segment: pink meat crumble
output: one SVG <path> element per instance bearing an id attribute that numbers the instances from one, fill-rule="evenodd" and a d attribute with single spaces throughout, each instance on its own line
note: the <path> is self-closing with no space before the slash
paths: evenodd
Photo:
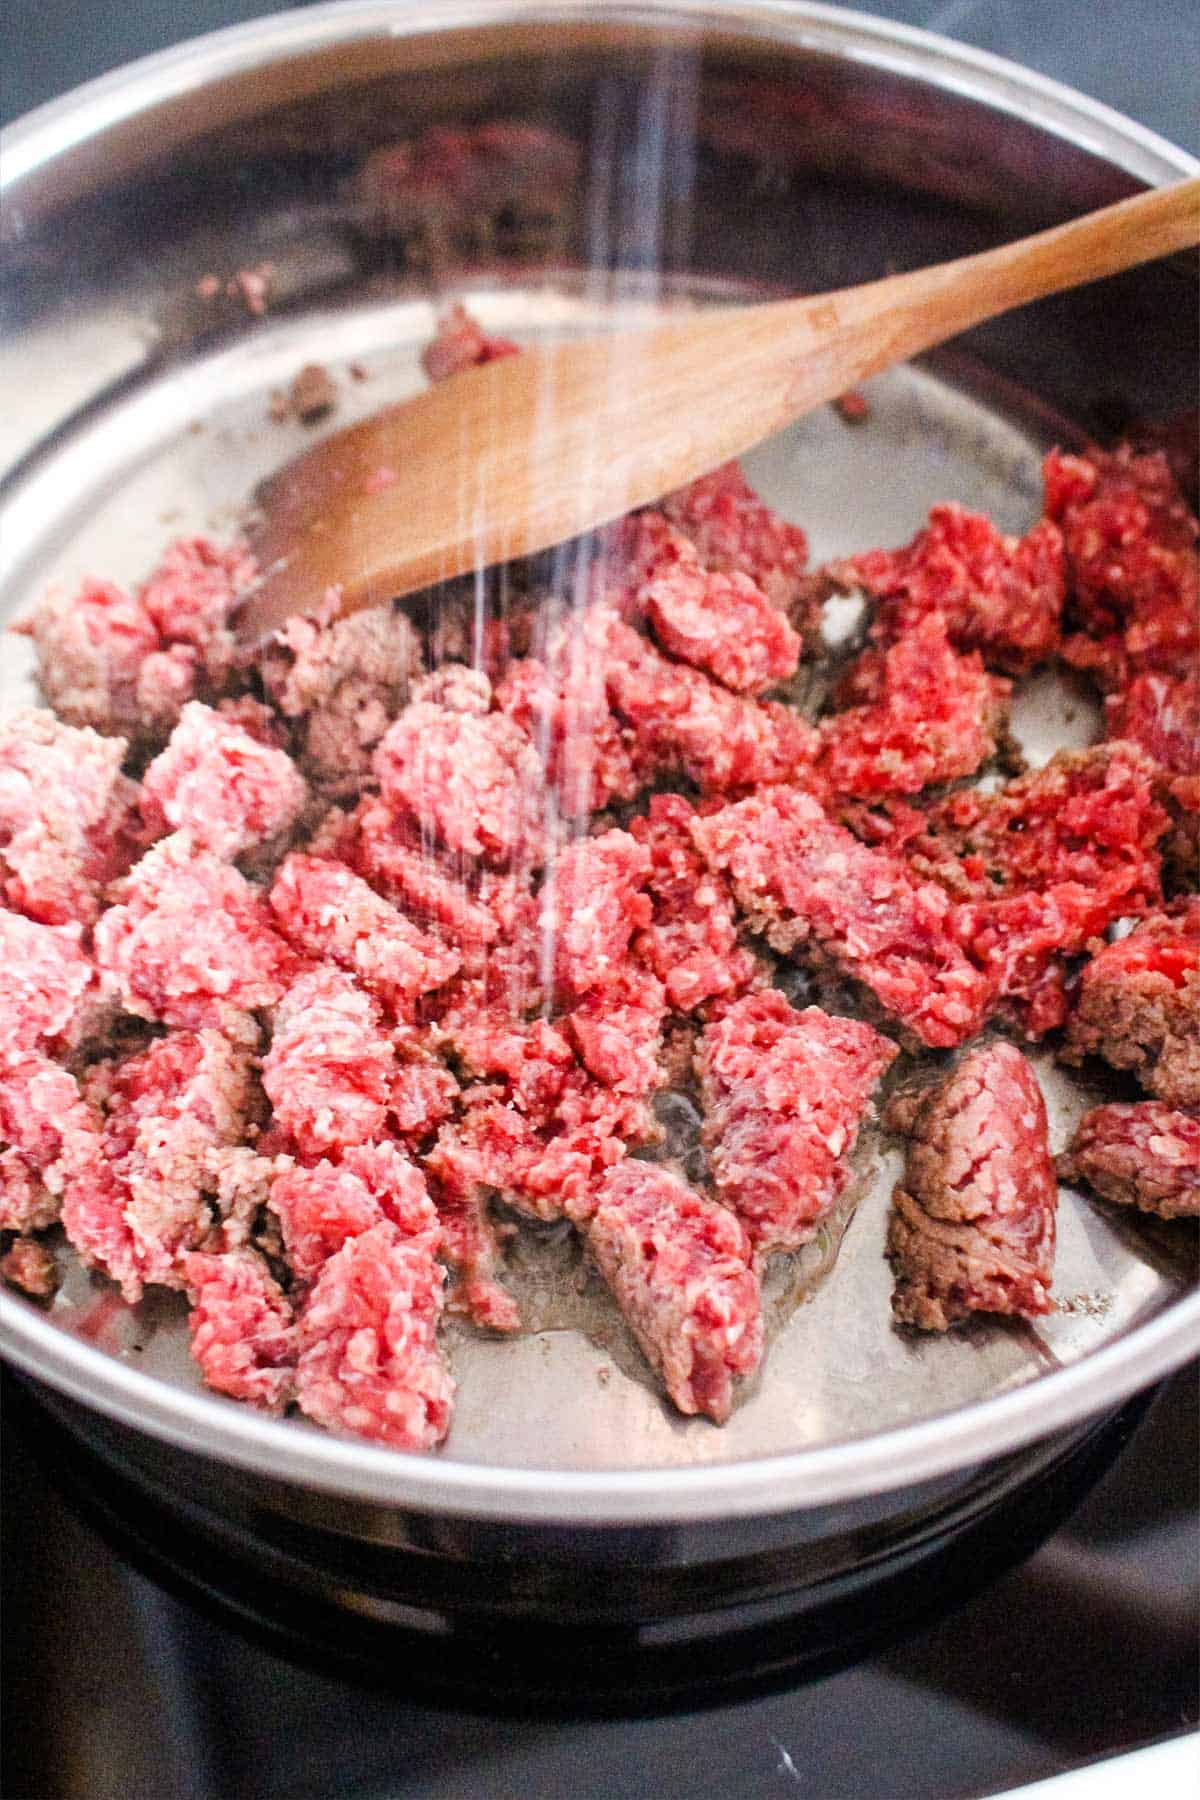
<path id="1" fill-rule="evenodd" d="M 650 864 L 649 853 L 627 832 L 615 830 L 567 845 L 547 876 L 538 923 L 557 985 L 567 994 L 581 995 L 592 987 L 602 987 L 618 978 L 633 931 L 649 923 L 652 905 L 642 889 Z"/>
<path id="2" fill-rule="evenodd" d="M 522 849 L 538 851 L 540 803 L 544 782 L 541 761 L 522 731 L 502 713 L 480 716 L 421 701 L 411 704 L 388 730 L 374 755 L 374 767 L 385 801 L 450 850 L 506 864 Z"/>
<path id="3" fill-rule="evenodd" d="M 212 1030 L 174 1032 L 121 1062 L 95 1065 L 89 1077 L 87 1095 L 103 1116 L 102 1135 L 89 1156 L 78 1158 L 64 1182 L 62 1219 L 69 1240 L 89 1265 L 101 1267 L 119 1283 L 127 1300 L 136 1301 L 147 1284 L 180 1286 L 180 1256 L 199 1246 L 216 1222 L 216 1168 L 211 1153 L 241 1144 L 257 1115 L 249 1054 Z"/>
<path id="4" fill-rule="evenodd" d="M 807 637 L 817 622 L 804 603 L 804 572 L 808 554 L 807 536 L 799 527 L 781 518 L 753 491 L 738 463 L 728 463 L 666 498 L 661 504 L 663 513 L 692 541 L 705 565 L 712 570 L 743 573 L 756 583 L 776 606 L 790 615 L 797 630 Z"/>
<path id="5" fill-rule="evenodd" d="M 995 753 L 998 732 L 1006 713 L 1010 683 L 987 674 L 977 653 L 960 657 L 950 646 L 941 614 L 929 613 L 886 651 L 866 651 L 849 677 L 855 698 L 862 701 L 822 721 L 820 750 L 814 764 L 814 781 L 832 793 L 871 798 L 883 794 L 912 794 L 929 785 L 951 781 L 972 773 Z"/>
<path id="6" fill-rule="evenodd" d="M 0 1063 L 43 1048 L 52 1054 L 74 1049 L 95 1020 L 99 990 L 92 962 L 81 947 L 79 925 L 49 926 L 0 908 Z"/>
<path id="7" fill-rule="evenodd" d="M 803 641 L 780 610 L 745 572 L 706 569 L 687 538 L 667 527 L 669 539 L 664 552 L 652 560 L 636 599 L 664 650 L 710 675 L 735 692 L 755 692 L 793 676 L 798 665 Z"/>
<path id="8" fill-rule="evenodd" d="M 261 1256 L 245 1248 L 218 1254 L 192 1252 L 183 1259 L 183 1273 L 192 1307 L 189 1317 L 192 1353 L 208 1385 L 218 1392 L 278 1412 L 292 1395 L 297 1351 L 296 1333 L 290 1306 Z"/>
<path id="9" fill-rule="evenodd" d="M 137 789 L 121 772 L 125 741 L 65 725 L 47 710 L 27 710 L 0 726 L 0 877 L 8 906 L 46 924 L 92 923 L 99 912 L 106 886 L 129 867 L 143 833 L 136 809 Z"/>
<path id="10" fill-rule="evenodd" d="M 1200 776 L 1200 655 L 1195 669 L 1180 675 L 1163 672 L 1137 674 L 1126 687 L 1108 697 L 1104 706 L 1108 738 L 1133 741 L 1164 769 L 1184 776 Z"/>
<path id="11" fill-rule="evenodd" d="M 1193 664 L 1200 651 L 1200 557 L 1197 553 L 1199 525 L 1175 483 L 1166 457 L 1159 450 L 1140 454 L 1124 444 L 1111 453 L 1093 450 L 1080 457 L 1052 451 L 1045 461 L 1046 512 L 1061 528 L 1065 543 L 1070 593 L 1069 622 L 1079 628 L 1065 639 L 1061 650 L 1067 660 L 1092 672 L 1105 690 L 1122 686 L 1131 675 L 1150 669 L 1177 671 Z"/>
<path id="12" fill-rule="evenodd" d="M 406 1011 L 413 1001 L 446 983 L 461 967 L 461 955 L 421 929 L 350 870 L 338 862 L 294 853 L 279 867 L 268 898 L 279 929 L 299 952 L 343 966 L 398 1015 Z"/>
<path id="13" fill-rule="evenodd" d="M 397 1226 L 386 1220 L 350 1238 L 323 1265 L 299 1314 L 296 1396 L 303 1413 L 328 1429 L 360 1435 L 406 1450 L 431 1450 L 448 1430 L 455 1384 L 438 1351 L 435 1334 L 443 1303 L 443 1275 L 426 1241 L 406 1238 Z"/>
<path id="14" fill-rule="evenodd" d="M 97 1120 L 80 1095 L 76 1079 L 67 1069 L 45 1057 L 32 1055 L 0 1065 L 0 1230 L 26 1232 L 44 1229 L 58 1218 L 64 1184 L 73 1172 L 85 1167 L 97 1156 Z"/>
<path id="15" fill-rule="evenodd" d="M 892 1310 L 900 1322 L 939 1332 L 975 1312 L 1036 1316 L 1048 1312 L 1056 1232 L 1057 1184 L 1049 1150 L 1045 1107 L 1034 1071 L 1014 1045 L 998 1042 L 974 1050 L 945 1081 L 921 1095 L 898 1098 L 889 1111 L 889 1122 L 910 1136 L 905 1177 L 894 1193 L 887 1248 L 896 1276 Z"/>
<path id="16" fill-rule="evenodd" d="M 422 352 L 422 367 L 431 382 L 437 383 L 467 369 L 518 353 L 519 348 L 511 339 L 487 334 L 460 303 L 456 303 L 438 318 L 435 336 Z"/>
<path id="17" fill-rule="evenodd" d="M 109 584 L 88 580 L 77 594 L 52 591 L 16 629 L 33 638 L 42 689 L 55 712 L 68 723 L 144 741 L 163 737 L 188 701 L 215 692 L 233 669 L 234 639 L 227 623 L 236 601 L 256 576 L 254 563 L 242 545 L 222 546 L 203 536 L 174 542 L 145 583 L 131 595 Z"/>
<path id="18" fill-rule="evenodd" d="M 420 1168 L 396 1146 L 386 1142 L 348 1147 L 338 1164 L 322 1159 L 311 1166 L 291 1169 L 279 1175 L 270 1186 L 270 1207 L 280 1220 L 287 1257 L 293 1274 L 300 1283 L 312 1283 L 330 1257 L 350 1239 L 389 1219 L 407 1241 L 435 1251 L 442 1232 Z"/>
<path id="19" fill-rule="evenodd" d="M 706 867 L 693 842 L 690 826 L 697 814 L 679 794 L 656 794 L 651 799 L 648 817 L 631 821 L 630 832 L 650 851 L 651 863 L 646 885 L 654 906 L 651 922 L 635 939 L 635 949 L 664 984 L 668 1001 L 679 1012 L 691 1011 L 711 1000 L 739 993 L 755 980 L 759 967 L 752 951 L 739 947 L 734 905 L 726 883 Z"/>
<path id="20" fill-rule="evenodd" d="M 851 583 L 860 583 L 875 601 L 872 634 L 886 643 L 905 636 L 933 612 L 942 615 L 950 642 L 961 651 L 978 651 L 988 665 L 1018 676 L 1046 661 L 1057 650 L 1066 585 L 1062 535 L 1055 523 L 1044 520 L 1021 540 L 1000 533 L 989 519 L 954 503 L 933 507 L 927 525 L 909 545 L 897 550 L 872 550 L 840 565 L 840 571 Z"/>
<path id="21" fill-rule="evenodd" d="M 164 750 L 148 765 L 141 788 L 141 808 L 148 825 L 157 832 L 186 831 L 193 844 L 227 858 L 280 836 L 293 824 L 308 797 L 305 783 L 286 752 L 262 743 L 238 724 L 195 701 L 184 708 Z"/>
<path id="22" fill-rule="evenodd" d="M 685 1414 L 702 1413 L 723 1424 L 732 1410 L 734 1381 L 751 1375 L 763 1357 L 763 1330 L 758 1283 L 749 1239 L 731 1212 L 693 1190 L 669 1171 L 643 1162 L 625 1161 L 609 1172 L 599 1186 L 595 1208 L 586 1228 L 586 1242 L 648 1359 L 660 1375 L 672 1402 Z"/>
<path id="23" fill-rule="evenodd" d="M 790 1249 L 810 1240 L 850 1180 L 849 1157 L 874 1088 L 899 1051 L 895 1045 L 864 1023 L 831 1016 L 815 1006 L 796 1011 L 779 991 L 769 990 L 736 1000 L 703 1032 L 696 1059 L 705 1109 L 704 1130 L 717 1194 L 741 1219 L 758 1250 Z"/>
<path id="24" fill-rule="evenodd" d="M 1114 1067 L 1131 1071 L 1145 1089 L 1171 1106 L 1200 1107 L 1200 899 L 1195 899 L 1176 914 L 1153 914 L 1128 935 L 1102 948 L 1084 968 L 1066 1037 L 1065 1053 L 1072 1062 L 1096 1053 Z"/>
<path id="25" fill-rule="evenodd" d="M 496 703 L 528 736 L 544 762 L 547 781 L 565 818 L 580 818 L 617 800 L 632 799 L 640 786 L 623 731 L 608 706 L 602 661 L 591 654 L 586 621 L 581 629 L 569 624 L 554 627 L 548 637 L 543 657 L 511 661 L 496 688 Z"/>
<path id="26" fill-rule="evenodd" d="M 101 971 L 111 976 L 128 1011 L 139 1017 L 195 1030 L 208 1025 L 246 1034 L 246 1013 L 275 1004 L 287 984 L 294 960 L 284 941 L 271 929 L 266 903 L 235 868 L 209 851 L 195 850 L 186 836 L 178 833 L 154 845 L 121 885 L 121 900 L 102 916 L 95 929 L 96 958 Z"/>
<path id="27" fill-rule="evenodd" d="M 1058 1171 L 1064 1180 L 1081 1183 L 1108 1201 L 1168 1218 L 1200 1216 L 1200 1115 L 1172 1107 L 1159 1100 L 1135 1103 L 1101 1105 L 1082 1118 L 1067 1152 L 1058 1159 Z"/>
<path id="28" fill-rule="evenodd" d="M 712 870 L 729 875 L 737 903 L 777 951 L 827 959 L 872 991 L 879 1004 L 925 1045 L 950 1046 L 963 1042 L 979 1030 L 992 998 L 992 984 L 969 961 L 950 931 L 950 899 L 936 884 L 916 882 L 896 857 L 867 847 L 829 819 L 812 796 L 794 789 L 769 788 L 692 823 L 693 839 Z"/>
<path id="29" fill-rule="evenodd" d="M 397 1066 L 392 1044 L 381 1026 L 378 1005 L 347 976 L 332 966 L 323 965 L 302 974 L 284 994 L 275 1012 L 271 1047 L 262 1064 L 262 1083 L 273 1106 L 275 1120 L 295 1141 L 304 1156 L 318 1157 L 345 1146 L 364 1144 L 384 1130 Z"/>

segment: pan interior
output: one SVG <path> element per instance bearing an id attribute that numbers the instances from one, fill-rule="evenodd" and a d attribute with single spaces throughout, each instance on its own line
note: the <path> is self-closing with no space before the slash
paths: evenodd
<path id="1" fill-rule="evenodd" d="M 724 1429 L 678 1417 L 662 1400 L 616 1312 L 566 1234 L 516 1244 L 513 1275 L 533 1331 L 514 1341 L 489 1340 L 454 1326 L 449 1350 L 461 1388 L 447 1455 L 472 1462 L 595 1470 L 727 1462 L 848 1440 L 963 1407 L 1073 1362 L 1165 1307 L 1193 1279 L 1194 1235 L 1114 1216 L 1063 1190 L 1053 1314 L 1036 1325 L 983 1321 L 943 1338 L 914 1339 L 892 1329 L 883 1247 L 888 1200 L 900 1157 L 868 1132 L 860 1152 L 855 1209 L 836 1253 L 832 1237 L 771 1273 L 775 1333 L 762 1376 Z M 420 386 L 419 351 L 432 332 L 435 309 L 424 297 L 261 320 L 255 331 L 115 389 L 70 423 L 28 471 L 1 520 L 9 573 L 1 604 L 7 620 L 52 584 L 74 584 L 87 574 L 136 581 L 169 538 L 194 530 L 232 531 L 256 482 L 312 438 L 304 427 L 270 417 L 270 398 L 309 360 L 325 363 L 339 385 L 338 426 Z M 1024 530 L 1040 510 L 1039 459 L 1050 438 L 1043 411 L 1007 387 L 1001 397 L 963 361 L 937 359 L 872 381 L 869 420 L 853 427 L 827 407 L 749 456 L 748 473 L 767 499 L 809 531 L 814 560 L 911 537 L 933 501 L 953 499 L 988 512 L 1004 530 Z M 636 324 L 664 309 L 744 298 L 735 283 L 669 279 L 640 294 L 634 281 L 616 307 L 567 275 L 528 284 L 482 281 L 461 292 L 487 328 L 523 339 Z M 62 1329 L 174 1386 L 197 1389 L 181 1297 L 158 1292 L 132 1309 L 64 1253 L 65 1281 L 51 1315 Z M 1021 694 L 1014 722 L 1025 756 L 1036 765 L 1058 747 L 1092 742 L 1099 720 L 1086 697 L 1044 678 Z M 1056 1151 L 1093 1094 L 1045 1053 L 1034 1058 L 1046 1096 Z M 0 668 L 0 702 L 5 714 L 36 699 L 25 643 L 9 639 Z"/>

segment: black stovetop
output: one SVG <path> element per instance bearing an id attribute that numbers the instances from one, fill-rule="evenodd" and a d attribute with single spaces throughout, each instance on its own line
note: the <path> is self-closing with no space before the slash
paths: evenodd
<path id="1" fill-rule="evenodd" d="M 71 1512 L 47 1480 L 18 1427 L 6 1430 L 4 1468 L 4 1800 L 426 1800 L 656 1797 L 660 1800 L 794 1795 L 805 1800 L 948 1800 L 985 1795 L 1182 1731 L 1199 1723 L 1200 1565 L 1196 1369 L 1166 1384 L 1131 1442 L 1073 1519 L 1018 1569 L 895 1649 L 789 1691 L 704 1711 L 630 1721 L 512 1721 L 426 1707 L 291 1665 L 172 1598 L 122 1561 Z M 886 0 L 863 8 L 942 31 L 1071 83 L 1199 151 L 1193 59 L 1185 49 L 1195 3 L 1191 0 Z M 261 0 L 193 0 L 184 13 L 166 0 L 39 0 L 7 31 L 0 112 L 8 119 L 91 75 L 192 33 L 283 8 Z"/>

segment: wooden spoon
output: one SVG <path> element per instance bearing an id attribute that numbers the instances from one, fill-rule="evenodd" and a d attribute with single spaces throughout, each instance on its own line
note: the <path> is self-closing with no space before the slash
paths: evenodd
<path id="1" fill-rule="evenodd" d="M 342 614 L 565 541 L 691 481 L 876 372 L 1019 305 L 1200 243 L 1200 177 L 1145 193 L 1015 243 L 929 268 L 814 297 L 706 311 L 646 330 L 543 346 L 468 371 L 321 441 L 270 479 L 261 493 L 261 522 L 251 541 L 265 575 L 241 611 L 239 634 L 254 643 L 293 613 L 311 612 L 333 588 Z"/>

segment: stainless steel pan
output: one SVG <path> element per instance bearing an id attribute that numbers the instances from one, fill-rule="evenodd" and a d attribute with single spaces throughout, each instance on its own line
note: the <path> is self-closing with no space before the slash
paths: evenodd
<path id="1" fill-rule="evenodd" d="M 792 0 L 552 5 L 533 0 L 348 0 L 221 33 L 109 76 L 21 121 L 4 142 L 4 612 L 15 613 L 50 581 L 138 576 L 166 538 L 190 527 L 229 526 L 256 480 L 299 445 L 304 429 L 268 420 L 268 395 L 314 357 L 339 377 L 339 424 L 411 389 L 438 302 L 465 294 L 487 324 L 520 336 L 617 324 L 663 307 L 841 284 L 985 244 L 1197 169 L 1191 158 L 1102 107 L 1018 68 L 916 31 Z M 782 1545 L 807 1546 L 792 1578 L 852 1564 L 866 1543 L 909 1544 L 930 1518 L 1043 1472 L 1095 1419 L 1200 1348 L 1194 1234 L 1120 1220 L 1064 1192 L 1055 1314 L 1036 1329 L 985 1323 L 943 1340 L 915 1342 L 891 1330 L 882 1230 L 897 1159 L 871 1142 L 863 1153 L 861 1199 L 832 1272 L 799 1307 L 783 1303 L 764 1379 L 722 1432 L 664 1408 L 617 1323 L 560 1245 L 554 1278 L 525 1284 L 536 1332 L 515 1343 L 455 1342 L 461 1406 L 445 1452 L 422 1460 L 265 1418 L 202 1392 L 187 1358 L 181 1307 L 153 1299 L 131 1313 L 76 1268 L 50 1314 L 0 1294 L 4 1353 L 60 1396 L 73 1428 L 150 1484 L 204 1509 L 208 1524 L 302 1522 L 330 1545 L 420 1549 L 427 1563 L 476 1557 L 553 1568 L 559 1608 L 581 1563 L 698 1568 Z M 815 556 L 906 538 L 934 499 L 958 497 L 1017 529 L 1037 513 L 1039 453 L 1050 440 L 1171 412 L 1194 398 L 1195 269 L 1185 258 L 1052 301 L 974 333 L 949 355 L 874 383 L 870 423 L 854 430 L 829 411 L 755 453 L 751 470 L 769 497 L 810 528 Z M 580 181 L 565 211 L 470 242 L 399 246 L 365 216 L 354 174 L 367 150 L 436 122 L 507 116 L 555 126 L 581 145 Z M 1023 699 L 1017 725 L 1033 760 L 1095 729 L 1087 707 L 1046 681 Z M 272 302 L 260 317 L 223 292 L 229 278 L 270 263 Z M 1059 1139 L 1087 1092 L 1039 1059 Z M 4 650 L 3 706 L 31 697 L 23 648 Z M 793 1296 L 820 1272 L 811 1262 L 787 1273 Z"/>

